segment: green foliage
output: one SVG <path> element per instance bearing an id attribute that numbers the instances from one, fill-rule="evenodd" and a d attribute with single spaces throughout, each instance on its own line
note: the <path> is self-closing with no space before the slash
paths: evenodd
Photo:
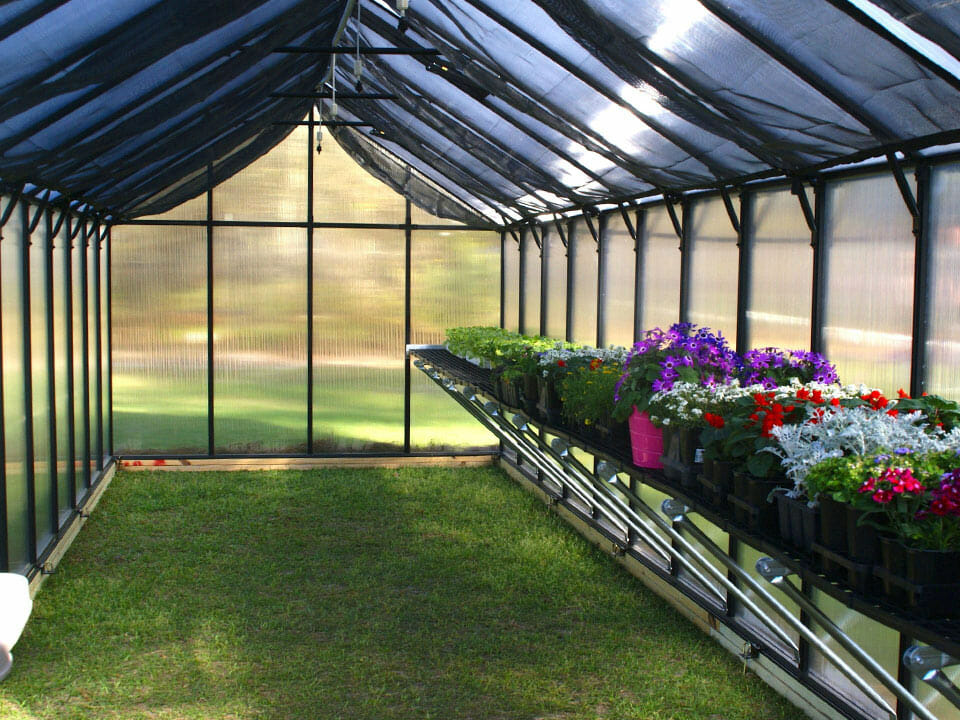
<path id="1" fill-rule="evenodd" d="M 917 398 L 904 397 L 898 400 L 896 407 L 899 411 L 909 412 L 918 410 L 926 416 L 931 426 L 941 426 L 948 432 L 960 424 L 960 404 L 955 401 L 946 399 L 940 396 L 927 394 Z"/>
<path id="2" fill-rule="evenodd" d="M 616 363 L 595 361 L 581 366 L 571 371 L 560 381 L 559 392 L 563 404 L 562 415 L 569 420 L 591 424 L 610 422 L 614 407 L 613 398 L 615 386 L 622 373 L 622 367 Z"/>
<path id="3" fill-rule="evenodd" d="M 515 378 L 527 372 L 536 372 L 535 354 L 560 346 L 568 348 L 579 347 L 571 343 L 562 343 L 546 337 L 522 335 L 496 327 L 459 327 L 446 330 L 447 346 L 451 353 L 469 359 L 487 361 L 492 367 L 503 367 L 510 377 Z"/>
<path id="4" fill-rule="evenodd" d="M 807 492 L 810 498 L 829 497 L 836 501 L 853 505 L 862 509 L 870 509 L 871 505 L 868 497 L 858 491 L 870 477 L 875 477 L 885 469 L 891 467 L 908 468 L 926 485 L 932 486 L 941 474 L 958 466 L 957 453 L 951 451 L 938 453 L 898 455 L 892 451 L 867 455 L 851 455 L 826 459 L 811 468 L 806 479 Z"/>

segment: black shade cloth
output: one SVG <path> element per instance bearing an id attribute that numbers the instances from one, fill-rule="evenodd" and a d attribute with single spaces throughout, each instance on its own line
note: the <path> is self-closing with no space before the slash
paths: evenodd
<path id="1" fill-rule="evenodd" d="M 340 144 L 374 174 L 428 211 L 467 222 L 504 224 L 539 214 L 640 196 L 688 191 L 777 175 L 795 176 L 889 151 L 960 141 L 960 12 L 953 4 L 922 0 L 516 0 L 413 0 L 403 22 L 388 0 L 358 0 L 339 44 L 436 48 L 441 54 L 364 56 L 358 79 L 355 57 L 340 55 L 335 75 L 340 95 L 355 88 L 394 95 L 396 99 L 337 99 L 338 119 L 368 121 L 375 131 L 343 126 L 331 130 Z M 329 46 L 347 6 L 346 0 L 243 0 L 196 2 L 181 0 L 17 0 L 0 8 L 0 179 L 54 190 L 123 218 L 162 211 L 200 193 L 251 163 L 283 138 L 310 107 L 310 98 L 274 98 L 273 92 L 312 92 L 326 75 L 329 55 L 273 53 L 283 45 Z M 332 100 L 322 100 L 322 117 L 332 117 Z"/>

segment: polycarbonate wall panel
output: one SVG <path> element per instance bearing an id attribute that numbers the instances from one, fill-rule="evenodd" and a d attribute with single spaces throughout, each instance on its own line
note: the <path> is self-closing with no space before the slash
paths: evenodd
<path id="1" fill-rule="evenodd" d="M 579 220 L 569 225 L 570 265 L 568 271 L 573 274 L 570 336 L 573 341 L 595 346 L 597 339 L 597 309 L 598 305 L 597 290 L 599 261 L 596 243 L 584 220 Z"/>
<path id="2" fill-rule="evenodd" d="M 519 293 L 520 251 L 519 246 L 511 234 L 507 234 L 503 242 L 503 308 L 504 328 L 513 331 L 519 331 Z"/>
<path id="3" fill-rule="evenodd" d="M 928 235 L 930 250 L 929 274 L 927 290 L 928 322 L 926 385 L 928 391 L 956 399 L 960 397 L 960 314 L 957 310 L 960 293 L 960 230 L 960 167 L 953 165 L 933 169 L 931 179 L 931 221 L 928 227 Z"/>
<path id="4" fill-rule="evenodd" d="M 207 425 L 207 267 L 206 228 L 185 226 L 170 227 L 122 226 L 112 229 L 113 335 L 114 435 L 115 453 L 200 453 L 208 450 Z"/>
<path id="5" fill-rule="evenodd" d="M 500 233 L 490 232 L 428 230 L 412 232 L 411 301 L 411 337 L 414 344 L 443 344 L 447 328 L 462 326 L 496 326 L 499 318 L 499 271 Z M 414 370 L 411 377 L 411 450 L 460 450 L 479 447 L 488 448 L 496 444 L 495 438 L 422 372 Z"/>
<path id="6" fill-rule="evenodd" d="M 197 221 L 202 221 L 207 219 L 207 197 L 206 192 L 177 206 L 166 212 L 161 214 L 146 216 L 142 219 L 173 221 L 174 220 Z"/>
<path id="7" fill-rule="evenodd" d="M 862 382 L 881 388 L 889 394 L 909 386 L 910 376 L 914 265 L 914 241 L 911 217 L 892 177 L 885 174 L 849 180 L 827 186 L 824 265 L 824 321 L 823 338 L 825 354 L 836 366 L 842 382 Z"/>
<path id="8" fill-rule="evenodd" d="M 309 147 L 308 128 L 298 126 L 277 146 L 237 174 L 216 186 L 213 192 L 213 216 L 215 220 L 249 221 L 274 221 L 305 222 L 307 214 L 307 167 Z"/>
<path id="9" fill-rule="evenodd" d="M 643 220 L 641 269 L 640 273 L 641 291 L 641 303 L 638 309 L 639 317 L 638 326 L 643 330 L 659 327 L 665 328 L 678 321 L 679 312 L 681 254 L 679 250 L 680 241 L 675 232 L 666 208 L 660 205 L 641 212 Z"/>
<path id="10" fill-rule="evenodd" d="M 521 251 L 523 255 L 523 267 L 522 332 L 529 335 L 540 335 L 541 285 L 541 268 L 540 251 L 531 231 L 525 231 L 522 235 Z"/>
<path id="11" fill-rule="evenodd" d="M 406 214 L 404 198 L 375 178 L 354 162 L 331 138 L 323 143 L 323 151 L 314 157 L 314 218 L 316 222 L 341 223 L 367 223 L 404 224 Z"/>
<path id="12" fill-rule="evenodd" d="M 23 292 L 25 279 L 22 270 L 23 257 L 22 216 L 19 208 L 15 208 L 3 230 L 0 245 L 0 305 L 2 311 L 3 395 L 3 413 L 5 445 L 4 463 L 5 469 L 9 571 L 24 572 L 30 565 L 27 493 L 25 372 L 26 368 L 24 347 Z M 4 198 L 4 208 L 10 199 Z"/>
<path id="13" fill-rule="evenodd" d="M 50 441 L 51 417 L 50 392 L 52 379 L 48 370 L 47 301 L 47 253 L 48 243 L 45 221 L 42 217 L 31 235 L 29 252 L 30 314 L 33 441 L 34 461 L 33 466 L 34 504 L 38 547 L 44 547 L 56 531 L 51 515 L 51 509 L 54 498 L 55 464 L 51 455 L 53 448 Z M 31 220 L 37 209 L 30 207 Z"/>
<path id="14" fill-rule="evenodd" d="M 636 278 L 636 261 L 635 244 L 620 214 L 612 214 L 607 217 L 601 260 L 603 270 L 604 284 L 601 294 L 603 325 L 602 334 L 604 344 L 628 347 L 633 343 Z M 635 223 L 635 215 L 630 221 Z"/>
<path id="15" fill-rule="evenodd" d="M 298 228 L 229 227 L 213 229 L 214 315 L 214 381 L 215 403 L 214 423 L 215 449 L 221 453 L 282 452 L 305 452 L 307 444 L 307 404 L 305 388 L 307 376 L 306 231 Z"/>
<path id="16" fill-rule="evenodd" d="M 359 452 L 392 451 L 402 448 L 404 433 L 404 289 L 405 237 L 403 230 L 317 229 L 314 233 L 314 452 Z"/>
<path id="17" fill-rule="evenodd" d="M 71 367 L 71 350 L 68 320 L 68 275 L 70 243 L 66 220 L 54 240 L 53 259 L 55 382 L 56 414 L 59 517 L 63 520 L 67 518 L 72 507 L 72 499 L 70 495 L 70 479 L 73 472 L 71 450 L 73 438 L 71 434 L 70 419 L 72 415 L 69 374 Z M 55 224 L 58 218 L 54 216 Z"/>
<path id="18" fill-rule="evenodd" d="M 89 468 L 90 438 L 87 388 L 89 381 L 85 359 L 87 354 L 86 347 L 86 263 L 87 256 L 85 247 L 87 227 L 79 229 L 73 242 L 72 255 L 72 279 L 71 288 L 73 344 L 74 420 L 74 444 L 75 448 L 74 465 L 76 481 L 76 501 L 81 498 L 85 487 L 89 486 L 91 478 Z"/>
<path id="19" fill-rule="evenodd" d="M 731 345 L 735 345 L 737 328 L 737 298 L 739 255 L 737 236 L 721 198 L 717 197 L 693 202 L 688 221 L 692 225 L 688 231 L 688 321 L 702 327 L 708 327 L 723 334 L 729 341 Z"/>
<path id="20" fill-rule="evenodd" d="M 566 335 L 567 295 L 567 249 L 564 245 L 560 233 L 553 227 L 545 228 L 543 258 L 546 288 L 542 295 L 545 306 L 545 335 L 558 340 L 564 340 Z"/>
<path id="21" fill-rule="evenodd" d="M 457 220 L 436 217 L 428 212 L 420 208 L 415 204 L 411 202 L 411 223 L 414 225 L 441 225 L 454 227 L 463 225 L 463 223 Z"/>
<path id="22" fill-rule="evenodd" d="M 102 376 L 98 374 L 99 361 L 98 350 L 99 352 L 98 335 L 99 331 L 98 316 L 100 310 L 98 289 L 99 283 L 99 235 L 104 231 L 99 225 L 94 228 L 95 234 L 91 234 L 88 248 L 87 275 L 88 310 L 87 314 L 88 334 L 89 402 L 90 442 L 90 469 L 92 474 L 101 464 L 97 449 L 102 446 L 101 427 L 98 421 L 99 418 Z"/>
<path id="23" fill-rule="evenodd" d="M 746 320 L 748 349 L 772 346 L 795 349 L 809 349 L 811 329 L 813 251 L 810 244 L 811 234 L 805 220 L 797 197 L 787 190 L 754 193 L 748 226 L 751 232 L 747 238 L 751 267 L 748 282 Z"/>

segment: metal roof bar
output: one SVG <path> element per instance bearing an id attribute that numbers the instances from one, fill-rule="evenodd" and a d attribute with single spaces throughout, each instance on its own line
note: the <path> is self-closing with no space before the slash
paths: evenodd
<path id="1" fill-rule="evenodd" d="M 271 51 L 275 53 L 333 55 L 339 54 L 356 55 L 414 55 L 435 56 L 440 54 L 439 50 L 432 48 L 418 47 L 414 46 L 410 47 L 351 47 L 318 46 L 314 47 L 306 46 L 282 46 Z"/>

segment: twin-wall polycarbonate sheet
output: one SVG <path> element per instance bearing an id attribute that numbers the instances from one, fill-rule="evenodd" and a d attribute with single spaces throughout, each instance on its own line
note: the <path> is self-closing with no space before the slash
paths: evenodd
<path id="1" fill-rule="evenodd" d="M 207 452 L 207 255 L 206 228 L 193 226 L 159 227 L 127 225 L 112 229 L 113 368 L 115 436 L 115 452 L 144 454 L 195 453 Z"/>
<path id="2" fill-rule="evenodd" d="M 960 276 L 957 271 L 960 266 L 960 168 L 956 164 L 933 168 L 931 179 L 931 222 L 927 229 L 930 247 L 927 304 L 928 339 L 926 344 L 927 364 L 925 379 L 928 391 L 954 398 L 960 397 L 960 314 L 957 310 L 960 293 Z"/>
<path id="3" fill-rule="evenodd" d="M 523 233 L 521 246 L 523 270 L 522 326 L 520 331 L 531 336 L 540 334 L 541 292 L 541 266 L 540 251 L 532 232 L 528 230 Z"/>
<path id="4" fill-rule="evenodd" d="M 632 344 L 634 333 L 634 315 L 636 283 L 636 261 L 635 244 L 620 214 L 612 214 L 607 216 L 600 261 L 602 265 L 603 285 L 601 289 L 601 312 L 603 323 L 601 334 L 604 345 L 616 345 L 628 347 Z M 636 228 L 636 214 L 630 219 Z"/>
<path id="5" fill-rule="evenodd" d="M 213 215 L 215 220 L 250 221 L 274 221 L 303 222 L 307 213 L 307 165 L 308 153 L 312 152 L 307 128 L 299 127 L 293 130 L 280 144 L 232 177 L 217 185 L 213 193 Z"/>
<path id="6" fill-rule="evenodd" d="M 900 635 L 897 631 L 850 609 L 826 593 L 814 587 L 809 599 L 852 640 L 894 677 L 898 675 Z M 823 654 L 811 648 L 810 655 L 810 674 L 841 696 L 862 709 L 864 718 L 887 717 L 887 713 L 878 707 L 846 678 Z M 886 701 L 891 707 L 895 707 L 895 696 L 871 673 L 867 670 L 823 630 L 814 624 L 814 632 Z"/>
<path id="7" fill-rule="evenodd" d="M 458 230 L 417 230 L 412 233 L 411 300 L 411 337 L 414 344 L 443 344 L 447 328 L 474 326 L 496 326 L 499 318 L 499 269 L 500 233 Z M 411 449 L 418 450 L 462 449 L 480 447 L 488 448 L 496 444 L 496 439 L 422 372 L 413 370 L 411 377 Z"/>
<path id="8" fill-rule="evenodd" d="M 322 151 L 314 156 L 313 188 L 313 200 L 314 218 L 315 222 L 403 224 L 405 220 L 406 212 L 404 198 L 356 164 L 332 138 L 327 137 L 322 144 Z M 293 151 L 307 153 L 306 140 L 297 140 L 293 145 Z M 306 215 L 305 209 L 299 218 L 302 222 Z"/>
<path id="9" fill-rule="evenodd" d="M 542 301 L 545 305 L 545 335 L 560 341 L 566 338 L 567 301 L 567 249 L 564 245 L 560 234 L 555 227 L 551 226 L 545 229 L 543 256 L 543 280 L 546 284 L 545 292 L 542 293 Z"/>
<path id="10" fill-rule="evenodd" d="M 739 251 L 737 244 L 737 235 L 720 197 L 694 201 L 689 214 L 690 229 L 685 229 L 688 235 L 687 251 L 689 255 L 687 284 L 688 304 L 688 321 L 721 333 L 729 340 L 731 345 L 735 344 L 737 325 L 737 298 Z M 734 198 L 735 208 L 738 201 Z"/>
<path id="11" fill-rule="evenodd" d="M 23 272 L 23 217 L 19 207 L 14 210 L 2 231 L 0 242 L 0 308 L 2 315 L 3 390 L 4 458 L 6 492 L 8 559 L 8 571 L 24 572 L 30 565 L 27 500 L 26 433 L 26 408 L 24 375 L 27 370 L 24 348 L 25 328 L 23 313 L 23 292 L 25 278 Z M 10 199 L 4 198 L 4 210 Z"/>
<path id="12" fill-rule="evenodd" d="M 314 302 L 313 306 L 314 328 L 314 451 L 319 453 L 393 451 L 402 447 L 404 402 L 404 279 L 405 235 L 402 230 L 318 229 L 314 231 Z"/>
<path id="13" fill-rule="evenodd" d="M 912 232 L 912 220 L 892 177 L 885 174 L 830 183 L 827 187 L 825 247 L 824 349 L 827 357 L 836 364 L 841 380 L 866 383 L 891 393 L 909 386 L 910 379 L 915 241 Z"/>
<path id="14" fill-rule="evenodd" d="M 757 192 L 752 196 L 747 238 L 749 263 L 746 318 L 748 348 L 776 347 L 802 349 L 809 349 L 811 326 L 813 250 L 810 243 L 811 235 L 797 198 L 787 190 Z"/>
<path id="15" fill-rule="evenodd" d="M 307 444 L 307 405 L 305 391 L 307 368 L 306 231 L 299 228 L 216 227 L 213 234 L 215 447 L 221 453 L 275 452 L 304 452 Z"/>
<path id="16" fill-rule="evenodd" d="M 518 243 L 514 240 L 512 235 L 508 233 L 503 236 L 503 300 L 502 304 L 503 320 L 503 327 L 509 331 L 519 331 L 519 307 L 520 249 Z"/>
<path id="17" fill-rule="evenodd" d="M 67 518 L 73 505 L 70 490 L 74 469 L 71 462 L 73 443 L 70 421 L 72 414 L 70 389 L 73 384 L 69 376 L 72 360 L 70 327 L 68 323 L 68 286 L 71 252 L 67 220 L 64 221 L 58 234 L 54 239 L 53 256 L 54 345 L 55 355 L 54 363 L 55 374 L 57 449 L 58 487 L 58 513 L 61 521 Z M 60 217 L 54 214 L 54 225 Z"/>
<path id="18" fill-rule="evenodd" d="M 83 221 L 73 221 L 82 223 L 74 240 L 72 252 L 72 271 L 71 288 L 73 343 L 74 417 L 74 441 L 75 445 L 74 468 L 76 480 L 76 493 L 75 502 L 80 500 L 86 487 L 90 485 L 91 479 L 89 461 L 90 456 L 89 397 L 89 375 L 88 366 L 84 359 L 87 354 L 86 316 L 87 308 L 86 277 L 87 260 L 86 245 L 91 225 Z"/>
<path id="19" fill-rule="evenodd" d="M 598 299 L 597 294 L 599 261 L 596 241 L 582 218 L 569 224 L 570 262 L 568 272 L 572 273 L 572 282 L 569 335 L 572 341 L 595 346 L 597 339 L 597 319 Z M 593 220 L 595 228 L 597 219 Z"/>
<path id="20" fill-rule="evenodd" d="M 44 547 L 56 531 L 51 511 L 56 479 L 50 434 L 52 418 L 50 393 L 53 380 L 48 370 L 47 293 L 49 279 L 47 275 L 47 250 L 49 246 L 44 219 L 42 217 L 29 238 L 30 330 L 33 438 L 32 436 L 34 459 L 33 470 L 34 505 L 37 547 Z M 37 207 L 29 206 L 29 212 L 31 220 L 36 216 Z"/>
<path id="21" fill-rule="evenodd" d="M 676 234 L 665 206 L 656 206 L 641 211 L 643 225 L 641 253 L 640 290 L 641 301 L 637 311 L 639 315 L 638 327 L 645 330 L 657 327 L 666 328 L 679 320 L 681 254 L 679 250 L 680 240 Z"/>

